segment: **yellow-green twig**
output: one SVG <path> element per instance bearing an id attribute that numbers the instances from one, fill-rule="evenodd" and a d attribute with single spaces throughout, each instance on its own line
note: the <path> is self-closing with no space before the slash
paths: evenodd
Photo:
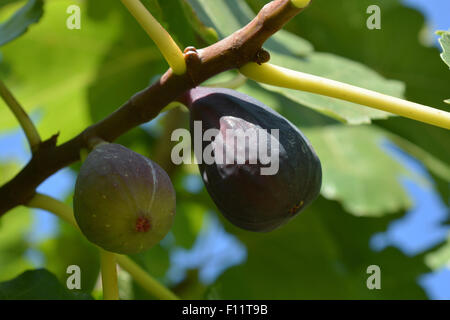
<path id="1" fill-rule="evenodd" d="M 186 65 L 183 54 L 181 50 L 170 35 L 151 14 L 139 0 L 121 0 L 122 2 L 143 28 L 155 43 L 170 66 L 175 74 L 181 75 L 186 72 Z"/>
<path id="2" fill-rule="evenodd" d="M 281 87 L 310 92 L 335 98 L 367 106 L 433 125 L 444 128 L 450 129 L 450 113 L 423 105 L 411 102 L 405 100 L 355 86 L 305 73 L 299 72 L 273 65 L 268 63 L 260 65 L 254 63 L 250 63 L 239 69 L 243 74 L 249 78 L 259 82 Z"/>
<path id="3" fill-rule="evenodd" d="M 179 298 L 173 293 L 154 279 L 137 264 L 132 260 L 128 257 L 123 255 L 116 255 L 117 260 L 121 267 L 131 275 L 135 281 L 139 283 L 145 290 L 154 296 L 164 300 L 178 300 Z"/>
<path id="4" fill-rule="evenodd" d="M 72 208 L 66 204 L 52 197 L 42 194 L 38 193 L 28 202 L 27 206 L 33 208 L 41 209 L 53 213 L 79 230 L 79 228 L 74 217 Z"/>
<path id="5" fill-rule="evenodd" d="M 176 300 L 179 298 L 168 289 L 161 284 L 132 260 L 126 256 L 118 254 L 114 254 L 117 263 L 133 277 L 136 281 L 139 284 L 148 292 L 155 297 L 164 300 Z M 78 229 L 79 228 L 74 217 L 72 208 L 68 205 L 60 201 L 49 196 L 37 193 L 27 204 L 28 207 L 45 210 L 56 215 Z"/>
<path id="6" fill-rule="evenodd" d="M 291 3 L 298 8 L 304 8 L 309 5 L 309 4 L 311 0 L 291 0 Z"/>
<path id="7" fill-rule="evenodd" d="M 35 151 L 39 145 L 41 141 L 39 134 L 36 128 L 27 114 L 3 82 L 0 79 L 0 95 L 3 99 L 12 112 L 19 122 L 24 131 L 32 151 Z"/>

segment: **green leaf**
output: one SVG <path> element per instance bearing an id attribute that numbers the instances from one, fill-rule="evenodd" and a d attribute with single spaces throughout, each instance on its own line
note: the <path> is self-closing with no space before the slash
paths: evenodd
<path id="1" fill-rule="evenodd" d="M 197 0 L 187 0 L 187 1 L 195 11 L 197 15 L 204 24 L 208 26 L 216 29 L 220 37 L 223 38 L 231 34 L 250 21 L 250 17 L 252 16 L 252 12 L 247 10 L 245 3 L 241 5 L 241 3 L 233 0 L 231 1 L 226 1 L 218 0 L 220 1 Z"/>
<path id="2" fill-rule="evenodd" d="M 0 8 L 4 6 L 10 5 L 10 4 L 21 1 L 22 0 L 3 0 L 1 4 L 0 2 Z"/>
<path id="3" fill-rule="evenodd" d="M 271 63 L 294 70 L 300 71 L 347 83 L 393 96 L 401 97 L 404 87 L 400 82 L 385 79 L 372 70 L 359 63 L 327 53 L 315 53 L 310 55 L 305 59 L 299 59 L 295 57 L 277 53 L 271 53 Z M 280 93 L 304 106 L 309 107 L 324 114 L 344 122 L 351 124 L 357 124 L 370 123 L 372 119 L 382 119 L 387 118 L 390 114 L 382 111 L 340 100 L 323 96 L 295 90 L 266 85 L 263 85 L 266 89 Z"/>
<path id="4" fill-rule="evenodd" d="M 169 1 L 163 0 L 159 0 L 158 2 L 162 11 L 162 18 L 168 26 L 167 30 L 177 41 L 183 48 L 190 45 L 197 46 L 196 32 L 191 24 L 188 16 L 185 11 L 185 8 L 183 4 L 184 0 L 175 0 Z"/>
<path id="5" fill-rule="evenodd" d="M 129 12 L 120 3 L 116 13 L 120 15 L 120 32 L 117 33 L 101 55 L 99 60 L 93 68 L 95 70 L 95 74 L 90 83 L 87 92 L 87 98 L 89 115 L 93 122 L 99 121 L 117 109 L 133 95 L 137 92 L 148 86 L 155 75 L 161 74 L 169 67 L 155 45 Z M 106 1 L 101 1 L 91 4 L 91 10 L 95 10 L 96 6 L 100 6 Z"/>
<path id="6" fill-rule="evenodd" d="M 242 265 L 230 268 L 222 274 L 210 290 L 211 298 L 218 299 L 423 299 L 427 297 L 417 283 L 417 276 L 430 270 L 424 265 L 422 256 L 408 257 L 395 248 L 388 248 L 380 252 L 371 251 L 369 244 L 372 234 L 385 229 L 390 220 L 386 218 L 373 219 L 348 215 L 334 202 L 319 199 L 309 208 L 280 229 L 266 234 L 251 233 L 226 225 L 247 246 L 248 258 Z M 365 284 L 369 276 L 366 269 L 371 265 L 378 265 L 381 270 L 381 290 L 369 290 Z"/>
<path id="7" fill-rule="evenodd" d="M 17 11 L 5 22 L 0 25 L 0 46 L 1 46 L 17 38 L 26 32 L 31 24 L 35 23 L 39 21 L 43 14 L 43 0 L 29 0 L 22 8 Z"/>
<path id="8" fill-rule="evenodd" d="M 65 283 L 69 275 L 66 268 L 71 265 L 76 265 L 80 267 L 81 273 L 81 287 L 80 291 L 87 293 L 91 292 L 96 284 L 100 269 L 100 264 L 98 248 L 92 244 L 77 230 L 63 222 L 59 224 L 60 229 L 58 235 L 39 244 L 39 248 L 44 254 L 46 263 L 45 264 L 46 269 L 55 274 L 61 283 Z"/>
<path id="9" fill-rule="evenodd" d="M 303 39 L 287 31 L 281 30 L 271 37 L 263 46 L 271 52 L 271 63 L 295 70 L 309 73 L 356 85 L 365 88 L 391 95 L 401 97 L 404 89 L 403 85 L 397 81 L 388 81 L 370 69 L 356 62 L 330 54 L 322 53 L 314 53 L 311 44 Z M 271 86 L 264 85 L 264 88 L 281 93 L 298 103 L 342 121 L 353 124 L 370 123 L 371 119 L 386 119 L 390 114 L 385 112 L 327 97 Z M 255 16 L 250 8 L 242 1 L 225 1 L 189 0 L 205 24 L 215 27 L 221 36 L 225 37 L 247 24 Z"/>
<path id="10" fill-rule="evenodd" d="M 130 258 L 136 262 L 140 266 L 153 277 L 155 277 L 159 281 L 164 284 L 166 281 L 165 276 L 170 265 L 169 253 L 168 249 L 164 247 L 160 244 L 159 244 L 144 252 L 138 254 L 130 255 Z M 133 299 L 141 300 L 154 299 L 158 299 L 150 294 L 145 290 L 133 279 L 131 284 L 132 292 Z"/>
<path id="11" fill-rule="evenodd" d="M 315 2 L 286 25 L 287 30 L 310 41 L 318 51 L 333 53 L 364 64 L 376 71 L 384 77 L 399 80 L 406 84 L 405 96 L 408 100 L 448 111 L 448 106 L 443 101 L 449 95 L 450 72 L 443 65 L 438 48 L 424 45 L 421 41 L 425 24 L 425 20 L 422 14 L 416 10 L 405 6 L 398 0 L 385 1 L 381 0 L 323 0 Z M 401 117 L 393 117 L 374 123 L 390 131 L 416 145 L 431 156 L 445 163 L 450 163 L 450 154 L 448 150 L 448 141 L 450 141 L 450 131 Z M 382 13 L 382 30 L 369 30 L 366 26 L 367 17 L 366 10 L 369 5 L 378 5 Z M 446 203 L 450 195 L 447 180 L 434 176 L 443 199 Z M 251 4 L 253 9 L 257 10 L 268 2 L 264 0 L 246 0 Z M 432 165 L 437 162 L 432 162 L 426 166 Z M 418 154 L 411 153 L 415 158 Z"/>
<path id="12" fill-rule="evenodd" d="M 169 67 L 153 42 L 120 2 L 100 1 L 88 2 L 90 5 L 89 10 L 96 19 L 100 19 L 104 8 L 112 10 L 111 14 L 115 16 L 120 26 L 120 30 L 105 49 L 94 68 L 95 74 L 87 89 L 86 106 L 88 117 L 93 122 L 99 121 L 113 112 L 137 92 L 146 87 Z M 150 132 L 139 127 L 135 127 L 116 141 L 130 148 L 145 155 L 152 149 L 151 158 L 155 160 L 155 150 L 160 132 Z M 162 12 L 157 0 L 143 2 L 156 17 L 160 16 L 160 20 L 164 24 Z"/>
<path id="13" fill-rule="evenodd" d="M 2 282 L 0 284 L 0 300 L 92 300 L 92 297 L 86 294 L 82 294 L 75 292 L 71 292 L 60 284 L 55 275 L 44 269 L 37 269 L 24 272 L 13 280 Z"/>
<path id="14" fill-rule="evenodd" d="M 441 36 L 440 40 L 439 38 L 439 43 L 440 43 L 443 49 L 443 53 L 442 51 L 441 56 L 442 60 L 449 66 L 450 69 L 450 31 L 438 31 L 437 34 Z"/>
<path id="15" fill-rule="evenodd" d="M 69 16 L 66 12 L 67 7 L 74 1 L 62 0 L 46 2 L 46 14 L 44 19 L 22 37 L 19 41 L 15 41 L 2 47 L 3 60 L 0 75 L 8 85 L 26 111 L 33 116 L 39 116 L 38 129 L 44 139 L 60 131 L 59 142 L 64 142 L 76 135 L 91 123 L 87 110 L 86 91 L 87 87 L 96 76 L 96 67 L 120 28 L 117 17 L 112 14 L 102 21 L 96 21 L 84 15 L 80 30 L 70 30 L 66 27 L 66 20 Z M 7 108 L 0 107 L 0 131 L 6 130 L 17 127 L 17 122 Z M 114 108 L 118 108 L 123 101 L 115 101 Z M 86 8 L 86 3 L 80 3 L 82 13 Z M 30 60 L 30 51 L 34 56 Z"/>
<path id="16" fill-rule="evenodd" d="M 32 267 L 31 261 L 25 255 L 29 247 L 29 243 L 27 237 L 30 231 L 32 224 L 32 218 L 30 210 L 23 207 L 17 207 L 1 217 L 0 222 L 0 281 L 6 280 L 16 276 L 21 272 Z"/>
<path id="17" fill-rule="evenodd" d="M 169 256 L 168 250 L 159 244 L 148 250 L 138 254 L 130 255 L 132 259 L 147 271 L 154 277 L 161 279 L 163 279 L 170 265 Z"/>
<path id="18" fill-rule="evenodd" d="M 207 46 L 216 42 L 217 42 L 219 37 L 217 33 L 213 28 L 205 26 L 198 17 L 193 9 L 186 0 L 182 0 L 182 3 L 185 14 L 188 18 L 188 21 L 191 26 L 199 37 L 204 41 Z"/>
<path id="19" fill-rule="evenodd" d="M 430 269 L 436 270 L 446 266 L 450 266 L 450 237 L 448 237 L 446 242 L 438 248 L 435 250 L 429 253 L 425 256 L 425 262 Z"/>
<path id="20" fill-rule="evenodd" d="M 176 245 L 180 246 L 187 249 L 191 248 L 195 241 L 202 227 L 204 222 L 205 213 L 208 208 L 199 203 L 190 201 L 186 199 L 183 199 L 177 203 L 177 215 L 172 228 L 172 231 L 175 237 Z"/>
<path id="21" fill-rule="evenodd" d="M 383 139 L 387 140 L 382 131 L 376 128 L 368 126 L 361 126 L 353 127 L 340 125 L 309 129 L 304 132 L 310 140 L 322 162 L 323 178 L 321 194 L 329 199 L 338 200 L 348 212 L 358 216 L 380 216 L 409 208 L 412 203 L 400 181 L 401 176 L 413 176 L 399 162 L 388 155 L 381 147 Z"/>
<path id="22" fill-rule="evenodd" d="M 254 15 L 250 8 L 243 1 L 233 0 L 217 0 L 213 1 L 205 0 L 187 0 L 197 14 L 200 19 L 204 24 L 217 30 L 220 38 L 224 38 L 241 28 L 251 21 Z M 268 49 L 284 53 L 292 53 L 296 55 L 304 55 L 310 53 L 313 49 L 309 42 L 286 31 L 280 30 L 269 39 L 265 43 L 264 47 Z"/>
<path id="23" fill-rule="evenodd" d="M 29 245 L 27 237 L 30 231 L 33 222 L 32 218 L 31 211 L 24 207 L 20 206 L 13 209 L 0 218 L 0 281 L 6 280 L 16 276 L 21 272 L 32 267 L 31 262 L 26 258 L 25 254 L 28 249 Z M 0 163 L 0 185 L 12 178 L 20 169 L 16 163 L 12 162 Z"/>

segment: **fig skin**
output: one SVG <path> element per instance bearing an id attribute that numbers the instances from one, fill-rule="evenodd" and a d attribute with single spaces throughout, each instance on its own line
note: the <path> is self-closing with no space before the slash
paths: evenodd
<path id="1" fill-rule="evenodd" d="M 202 127 L 203 131 L 213 128 L 218 129 L 241 129 L 253 126 L 265 129 L 270 133 L 270 129 L 279 129 L 279 171 L 274 175 L 260 175 L 260 169 L 269 165 L 247 163 L 243 164 L 214 164 L 199 163 L 200 172 L 208 192 L 219 210 L 231 223 L 243 229 L 258 232 L 267 232 L 275 229 L 286 223 L 300 212 L 319 195 L 322 181 L 322 174 L 321 163 L 309 141 L 299 129 L 286 119 L 267 106 L 257 100 L 239 92 L 230 89 L 197 87 L 189 91 L 184 99 L 190 110 L 191 135 L 194 140 L 194 121 L 202 121 Z M 203 141 L 202 151 L 212 142 Z"/>
<path id="2" fill-rule="evenodd" d="M 82 232 L 90 241 L 108 251 L 124 254 L 135 254 L 149 249 L 165 237 L 172 225 L 176 206 L 175 191 L 169 178 L 165 171 L 153 161 L 118 144 L 106 143 L 97 146 L 87 157 L 82 166 L 76 181 L 74 197 L 74 212 L 76 220 Z"/>

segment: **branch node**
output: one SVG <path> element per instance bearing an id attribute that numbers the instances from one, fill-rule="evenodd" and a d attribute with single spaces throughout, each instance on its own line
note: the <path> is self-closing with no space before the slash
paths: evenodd
<path id="1" fill-rule="evenodd" d="M 36 151 L 35 153 L 39 153 L 45 150 L 48 150 L 56 148 L 57 142 L 57 140 L 60 134 L 60 132 L 58 132 L 50 137 L 50 138 L 42 142 L 37 146 Z"/>
<path id="2" fill-rule="evenodd" d="M 199 81 L 195 75 L 197 70 L 199 69 L 198 67 L 202 64 L 202 60 L 196 48 L 192 46 L 190 46 L 184 49 L 184 58 L 186 63 L 187 73 L 191 81 L 191 85 L 194 87 L 198 85 L 200 81 Z"/>
<path id="3" fill-rule="evenodd" d="M 270 58 L 271 58 L 270 53 L 266 50 L 262 48 L 256 53 L 253 63 L 254 62 L 255 62 L 259 65 L 269 62 Z"/>

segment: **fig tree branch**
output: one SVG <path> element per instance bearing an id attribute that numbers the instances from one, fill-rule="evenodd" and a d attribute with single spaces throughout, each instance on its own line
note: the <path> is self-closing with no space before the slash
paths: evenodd
<path id="1" fill-rule="evenodd" d="M 450 113 L 423 105 L 358 87 L 344 83 L 313 75 L 284 68 L 267 63 L 260 65 L 253 63 L 249 63 L 239 70 L 247 77 L 256 81 L 276 86 L 314 93 L 340 99 L 374 108 L 433 125 L 447 129 L 450 129 Z"/>
<path id="2" fill-rule="evenodd" d="M 41 142 L 41 139 L 37 130 L 28 115 L 3 82 L 0 79 L 0 95 L 3 99 L 12 112 L 19 122 L 26 136 L 31 149 L 32 153 L 35 152 Z"/>
<path id="3" fill-rule="evenodd" d="M 88 148 L 91 139 L 99 138 L 111 142 L 134 127 L 154 119 L 164 107 L 190 89 L 198 85 L 212 76 L 231 69 L 237 69 L 252 61 L 259 61 L 260 54 L 263 43 L 303 9 L 294 5 L 290 0 L 276 0 L 265 5 L 254 19 L 247 25 L 226 38 L 208 47 L 197 51 L 190 51 L 184 56 L 187 70 L 183 75 L 177 75 L 170 69 L 154 84 L 131 97 L 125 104 L 101 121 L 87 128 L 77 136 L 61 145 L 57 146 L 57 135 L 41 143 L 30 161 L 15 177 L 0 188 L 0 216 L 16 206 L 25 204 L 32 199 L 38 186 L 55 172 L 75 162 L 80 160 L 80 150 Z"/>

